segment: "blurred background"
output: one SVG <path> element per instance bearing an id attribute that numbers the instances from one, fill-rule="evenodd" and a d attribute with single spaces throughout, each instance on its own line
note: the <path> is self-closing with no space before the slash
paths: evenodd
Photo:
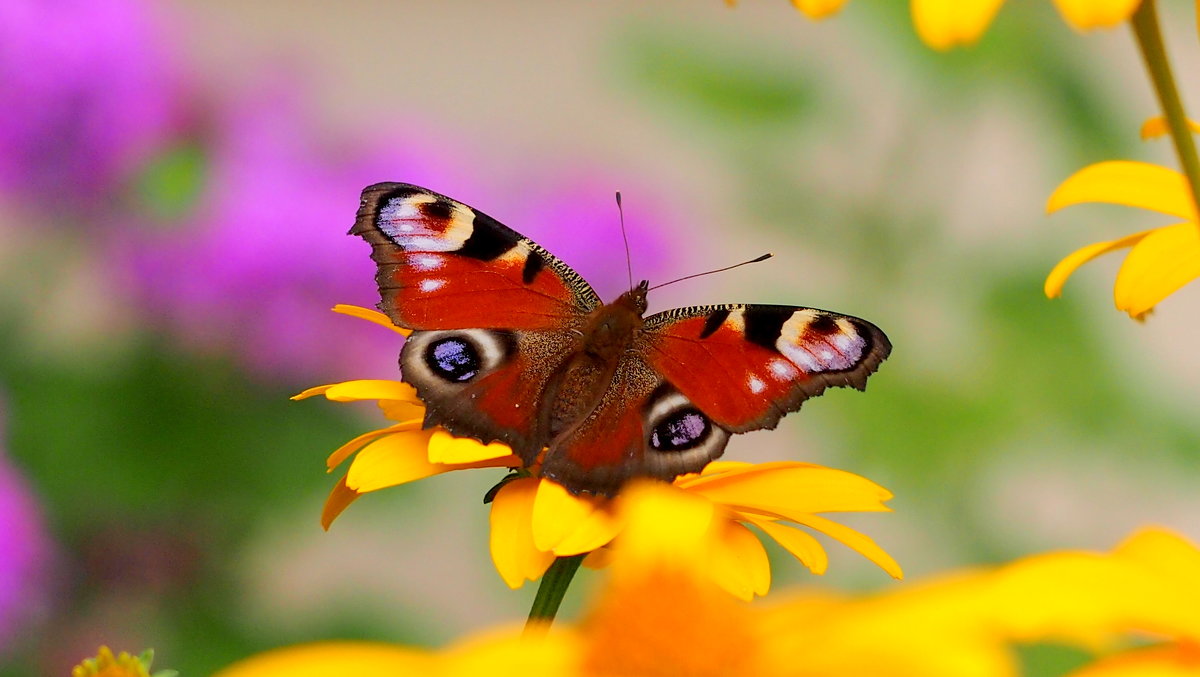
<path id="1" fill-rule="evenodd" d="M 324 533 L 317 520 L 335 477 L 323 473 L 325 456 L 349 437 L 384 424 L 373 406 L 287 400 L 304 387 L 341 380 L 396 377 L 395 334 L 327 310 L 336 303 L 375 304 L 367 245 L 347 236 L 362 186 L 385 179 L 421 184 L 477 207 L 549 247 L 612 299 L 624 286 L 625 262 L 612 191 L 623 191 L 635 275 L 658 282 L 774 252 L 773 261 L 655 291 L 650 309 L 715 302 L 787 303 L 829 308 L 871 319 L 887 331 L 896 348 L 866 394 L 832 390 L 771 431 L 734 438 L 726 457 L 739 460 L 802 459 L 853 471 L 893 490 L 895 514 L 847 517 L 897 557 L 911 579 L 963 564 L 995 562 L 1049 548 L 1108 548 L 1137 525 L 1160 522 L 1200 539 L 1200 425 L 1195 414 L 1200 296 L 1194 287 L 1172 296 L 1141 326 L 1111 308 L 1114 260 L 1083 268 L 1056 302 L 1041 296 L 1044 274 L 1074 247 L 1158 224 L 1151 216 L 1118 208 L 1079 208 L 1046 218 L 1044 200 L 1061 179 L 1090 162 L 1127 157 L 1174 164 L 1168 145 L 1138 142 L 1137 125 L 1157 110 L 1127 31 L 1074 35 L 1044 2 L 1009 2 L 978 47 L 939 55 L 918 44 L 902 1 L 853 0 L 836 19 L 813 24 L 781 0 L 566 3 L 166 0 L 11 0 L 0 5 L 0 518 L 0 675 L 60 675 L 102 643 L 125 650 L 158 649 L 157 665 L 200 676 L 256 650 L 323 638 L 368 638 L 438 646 L 471 629 L 524 617 L 535 587 L 508 591 L 488 561 L 484 492 L 503 472 L 454 473 L 367 496 Z M 896 584 L 862 558 L 832 543 L 830 574 L 816 579 L 782 551 L 771 550 L 776 586 L 803 583 L 867 590 Z M 1168 38 L 1185 94 L 1196 94 L 1200 53 L 1184 3 L 1166 3 Z M 1054 674 L 1077 658 L 1068 650 L 1032 646 L 1024 656 L 1031 674 Z M 586 573 L 567 599 L 569 616 L 596 576 Z"/>

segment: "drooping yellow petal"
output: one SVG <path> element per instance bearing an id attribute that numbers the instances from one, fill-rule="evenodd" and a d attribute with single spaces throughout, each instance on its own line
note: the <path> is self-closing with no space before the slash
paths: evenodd
<path id="1" fill-rule="evenodd" d="M 1186 178 L 1179 172 L 1154 164 L 1132 161 L 1107 161 L 1087 166 L 1069 177 L 1052 193 L 1047 204 L 1047 212 L 1051 213 L 1068 206 L 1092 202 L 1124 205 L 1151 210 L 1195 221 L 1196 217 Z"/>
<path id="2" fill-rule="evenodd" d="M 1075 271 L 1084 264 L 1106 253 L 1116 250 L 1132 246 L 1153 231 L 1147 230 L 1124 237 L 1116 240 L 1093 243 L 1073 252 L 1059 262 L 1051 271 L 1044 284 L 1044 292 L 1047 297 L 1052 299 L 1060 296 L 1066 281 Z"/>
<path id="3" fill-rule="evenodd" d="M 402 421 L 423 420 L 425 415 L 425 407 L 420 401 L 403 400 L 381 399 L 377 403 L 384 416 L 389 419 L 395 421 Z"/>
<path id="4" fill-rule="evenodd" d="M 608 510 L 594 510 L 582 521 L 578 524 L 572 533 L 558 543 L 553 550 L 554 554 L 558 556 L 567 556 L 592 552 L 611 542 L 620 531 L 620 524 Z"/>
<path id="5" fill-rule="evenodd" d="M 397 675 L 425 675 L 433 673 L 436 657 L 423 651 L 379 643 L 347 642 L 326 642 L 288 647 L 266 652 L 238 662 L 217 672 L 213 677 L 327 677 L 331 675 L 352 675 L 356 677 L 393 677 Z"/>
<path id="6" fill-rule="evenodd" d="M 1054 0 L 1064 20 L 1076 28 L 1082 30 L 1112 27 L 1128 20 L 1139 5 L 1141 0 Z"/>
<path id="7" fill-rule="evenodd" d="M 346 477 L 344 475 L 331 491 L 324 504 L 321 516 L 321 525 L 324 530 L 328 531 L 333 521 L 354 501 L 362 494 L 346 486 Z"/>
<path id="8" fill-rule="evenodd" d="M 836 511 L 889 511 L 883 502 L 893 497 L 890 492 L 871 481 L 848 472 L 810 464 L 784 461 L 756 464 L 711 475 L 704 475 L 679 484 L 682 488 L 720 504 L 741 508 L 791 514 Z"/>
<path id="9" fill-rule="evenodd" d="M 497 493 L 492 502 L 490 517 L 490 551 L 493 562 L 502 579 L 512 589 L 520 588 L 526 580 L 532 580 L 541 576 L 554 560 L 553 553 L 540 550 L 535 546 L 531 527 L 534 502 L 539 480 L 535 478 L 521 478 L 507 483 Z"/>
<path id="10" fill-rule="evenodd" d="M 323 393 L 328 400 L 341 402 L 365 400 L 395 400 L 412 402 L 421 404 L 414 387 L 398 381 L 370 379 L 366 380 L 356 380 L 310 388 L 290 399 L 301 400 Z"/>
<path id="11" fill-rule="evenodd" d="M 718 536 L 707 556 L 696 566 L 702 566 L 720 587 L 737 598 L 748 601 L 756 595 L 765 595 L 770 588 L 770 569 L 767 554 L 757 536 L 744 526 L 729 520 L 721 526 Z"/>
<path id="12" fill-rule="evenodd" d="M 847 0 L 791 0 L 794 7 L 813 19 L 821 19 L 838 12 Z"/>
<path id="13" fill-rule="evenodd" d="M 332 310 L 337 313 L 359 318 L 379 325 L 389 329 L 406 337 L 412 333 L 412 329 L 402 328 L 397 326 L 385 315 L 377 311 L 357 306 L 346 304 L 336 304 Z"/>
<path id="14" fill-rule="evenodd" d="M 327 471 L 331 471 L 368 443 L 376 439 L 393 433 L 419 431 L 421 427 L 421 421 L 409 421 L 384 428 L 364 433 L 350 440 L 329 455 L 327 459 Z"/>
<path id="15" fill-rule="evenodd" d="M 1114 300 L 1117 308 L 1136 318 L 1143 315 L 1168 296 L 1200 276 L 1200 232 L 1195 222 L 1178 224 L 1157 229 L 1146 236 L 1134 246 L 1118 271 L 1114 292 Z"/>
<path id="16" fill-rule="evenodd" d="M 1140 138 L 1143 140 L 1149 140 L 1159 138 L 1169 133 L 1169 126 L 1164 116 L 1156 116 L 1147 119 L 1143 124 L 1140 130 Z M 1188 128 L 1194 133 L 1200 133 L 1200 124 L 1188 118 L 1187 122 Z"/>
<path id="17" fill-rule="evenodd" d="M 551 551 L 560 556 L 577 554 L 595 549 L 611 540 L 617 529 L 616 521 L 604 513 L 607 499 L 572 495 L 561 484 L 542 478 L 539 483 L 533 507 L 532 527 L 535 546 L 540 550 Z"/>
<path id="18" fill-rule="evenodd" d="M 440 429 L 435 429 L 428 445 L 428 458 L 431 463 L 463 464 L 512 456 L 512 450 L 506 445 L 496 442 L 485 445 L 474 439 L 454 437 L 444 430 Z"/>
<path id="19" fill-rule="evenodd" d="M 757 526 L 803 563 L 813 573 L 819 575 L 824 574 L 828 566 L 828 555 L 816 538 L 804 531 L 769 520 L 751 518 L 751 522 Z"/>
<path id="20" fill-rule="evenodd" d="M 814 515 L 810 515 L 800 519 L 793 519 L 798 523 L 802 524 L 827 535 L 835 539 L 859 553 L 878 566 L 895 579 L 903 579 L 903 571 L 898 563 L 869 537 L 855 530 L 827 519 Z"/>
<path id="21" fill-rule="evenodd" d="M 416 431 L 396 433 L 378 439 L 361 449 L 355 457 L 346 476 L 346 485 L 360 493 L 364 493 L 417 480 L 444 472 L 453 468 L 429 462 L 426 452 L 432 431 Z"/>
<path id="22" fill-rule="evenodd" d="M 1004 0 L 911 0 L 911 12 L 918 35 L 929 46 L 935 49 L 944 50 L 960 45 L 970 45 L 977 41 L 989 25 L 1002 4 Z"/>

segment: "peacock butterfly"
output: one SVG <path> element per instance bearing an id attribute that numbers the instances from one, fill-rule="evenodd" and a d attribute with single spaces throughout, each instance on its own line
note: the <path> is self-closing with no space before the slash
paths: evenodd
<path id="1" fill-rule="evenodd" d="M 677 475 L 698 471 L 722 454 L 731 434 L 775 427 L 781 417 L 831 385 L 865 389 L 867 378 L 889 354 L 892 346 L 882 331 L 866 320 L 812 308 L 753 304 L 733 304 L 677 308 L 646 317 L 648 284 L 645 280 L 606 305 L 581 276 L 542 247 L 477 210 L 427 189 L 400 183 L 378 183 L 364 189 L 352 233 L 371 243 L 382 310 L 396 325 L 413 330 L 399 355 L 403 381 L 413 385 L 426 406 L 425 427 L 440 425 L 455 435 L 507 444 L 528 466 L 541 459 L 543 474 L 575 493 L 613 494 L 625 480 L 641 475 L 670 481 Z"/>

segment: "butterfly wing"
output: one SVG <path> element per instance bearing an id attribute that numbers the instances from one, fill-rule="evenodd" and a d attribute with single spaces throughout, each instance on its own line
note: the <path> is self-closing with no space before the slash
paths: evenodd
<path id="1" fill-rule="evenodd" d="M 647 362 L 710 418 L 735 433 L 775 427 L 782 415 L 799 409 L 804 400 L 819 395 L 829 386 L 845 386 L 863 390 L 869 376 L 891 352 L 891 345 L 883 331 L 864 319 L 812 308 L 769 305 L 721 305 L 673 309 L 645 319 Z"/>
<path id="2" fill-rule="evenodd" d="M 725 305 L 676 309 L 647 318 L 632 350 L 623 357 L 610 386 L 596 410 L 579 425 L 554 439 L 545 457 L 543 473 L 573 490 L 612 495 L 631 476 L 649 476 L 669 481 L 677 475 L 698 471 L 722 454 L 731 434 L 775 426 L 781 417 L 831 386 L 865 387 L 866 381 L 892 349 L 884 333 L 866 320 L 810 308 L 762 305 Z"/>
<path id="3" fill-rule="evenodd" d="M 440 194 L 408 184 L 382 183 L 364 188 L 352 233 L 371 243 L 381 301 L 379 308 L 399 326 L 415 330 L 401 352 L 402 380 L 413 385 L 426 405 L 426 426 L 441 425 L 456 435 L 507 443 L 530 463 L 541 450 L 545 440 L 544 422 L 539 419 L 539 405 L 551 381 L 579 344 L 580 328 L 587 314 L 601 303 L 593 290 L 575 271 L 535 243 L 483 213 Z"/>
<path id="4" fill-rule="evenodd" d="M 350 233 L 363 237 L 372 247 L 372 258 L 378 265 L 376 278 L 382 299 L 379 308 L 399 326 L 418 330 L 473 329 L 559 330 L 564 320 L 585 314 L 601 304 L 598 295 L 575 271 L 541 247 L 478 210 L 427 189 L 403 183 L 381 183 L 367 187 L 362 194 L 356 221 Z"/>

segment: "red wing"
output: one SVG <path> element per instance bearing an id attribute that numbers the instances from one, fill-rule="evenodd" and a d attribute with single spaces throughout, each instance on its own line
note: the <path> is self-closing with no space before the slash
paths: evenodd
<path id="1" fill-rule="evenodd" d="M 561 328 L 567 318 L 579 318 L 601 303 L 592 288 L 571 268 L 538 245 L 475 209 L 423 188 L 401 183 L 381 183 L 364 188 L 355 224 L 349 233 L 359 235 L 372 245 L 372 258 L 378 265 L 376 277 L 382 299 L 379 308 L 400 326 L 417 330 L 480 328 L 491 329 L 542 330 Z"/>
<path id="2" fill-rule="evenodd" d="M 575 493 L 582 492 L 611 495 L 630 477 L 651 477 L 668 481 L 681 474 L 699 471 L 723 452 L 730 433 L 706 418 L 677 390 L 667 383 L 636 354 L 627 354 L 621 362 L 599 404 L 590 414 L 554 438 L 544 456 L 542 473 Z"/>
<path id="3" fill-rule="evenodd" d="M 785 413 L 797 410 L 805 399 L 819 395 L 829 386 L 847 386 L 865 390 L 867 378 L 889 354 L 892 346 L 881 330 L 865 320 L 821 310 L 800 307 L 761 305 L 727 305 L 675 309 L 646 318 L 643 348 L 649 364 L 712 420 L 735 433 L 774 427 Z"/>

